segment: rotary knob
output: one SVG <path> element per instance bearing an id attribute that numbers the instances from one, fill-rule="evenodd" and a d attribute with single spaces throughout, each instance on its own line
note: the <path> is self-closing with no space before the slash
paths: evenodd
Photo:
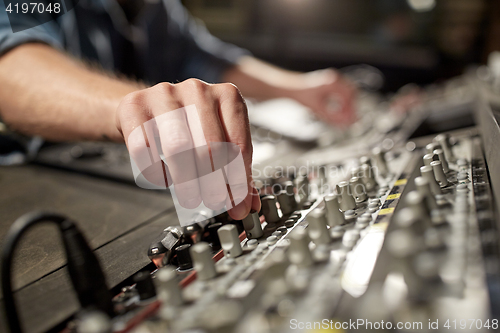
<path id="1" fill-rule="evenodd" d="M 283 215 L 286 215 L 292 213 L 295 209 L 294 205 L 295 201 L 293 191 L 290 195 L 286 190 L 282 190 L 278 195 L 277 199 L 280 205 L 280 208 Z"/>
<path id="2" fill-rule="evenodd" d="M 360 168 L 361 170 L 361 179 L 364 184 L 365 184 L 367 192 L 373 189 L 377 184 L 372 167 L 368 164 L 362 164 Z"/>
<path id="3" fill-rule="evenodd" d="M 443 187 L 448 185 L 448 181 L 443 169 L 441 161 L 434 161 L 430 163 L 433 170 L 435 178 L 440 185 L 441 186 Z"/>
<path id="4" fill-rule="evenodd" d="M 362 182 L 360 178 L 356 177 L 352 177 L 350 180 L 350 187 L 352 195 L 356 198 L 358 202 L 362 202 L 366 200 L 367 199 L 366 188 L 364 184 Z"/>
<path id="5" fill-rule="evenodd" d="M 345 223 L 345 219 L 344 214 L 340 212 L 340 208 L 338 200 L 338 196 L 335 194 L 329 194 L 324 197 L 326 212 L 327 223 L 332 227 L 339 226 L 337 225 L 342 225 Z"/>
<path id="6" fill-rule="evenodd" d="M 449 166 L 442 149 L 436 149 L 433 153 L 438 156 L 438 158 L 442 165 L 443 169 L 444 172 L 447 173 L 450 171 Z"/>
<path id="7" fill-rule="evenodd" d="M 441 189 L 435 178 L 433 168 L 430 166 L 423 166 L 420 168 L 421 176 L 428 181 L 431 190 L 434 195 L 437 195 L 442 193 Z"/>
<path id="8" fill-rule="evenodd" d="M 377 147 L 372 150 L 378 171 L 381 176 L 385 176 L 389 174 L 389 170 L 387 164 L 384 153 L 381 148 Z"/>
<path id="9" fill-rule="evenodd" d="M 430 166 L 431 162 L 435 161 L 437 157 L 432 153 L 431 153 L 423 156 L 423 161 L 425 166 Z"/>
<path id="10" fill-rule="evenodd" d="M 262 227 L 260 221 L 258 213 L 254 211 L 251 211 L 249 215 L 248 215 L 242 220 L 246 235 L 248 239 L 256 239 L 262 237 L 263 233 Z"/>
<path id="11" fill-rule="evenodd" d="M 432 192 L 428 181 L 422 177 L 416 177 L 415 180 L 415 184 L 418 192 L 424 197 L 427 204 L 427 205 L 431 211 L 437 208 L 437 205 L 436 200 Z"/>
<path id="12" fill-rule="evenodd" d="M 308 233 L 311 240 L 313 242 L 317 245 L 322 244 L 326 244 L 330 243 L 331 239 L 328 233 L 327 224 L 326 218 L 324 210 L 315 209 L 307 216 L 307 220 L 309 223 L 308 228 Z"/>
<path id="13" fill-rule="evenodd" d="M 164 304 L 168 304 L 170 306 L 178 306 L 183 304 L 183 300 L 182 295 L 177 278 L 175 270 L 168 266 L 159 270 L 156 274 L 156 279 L 155 279 L 158 291 L 158 297 Z"/>
<path id="14" fill-rule="evenodd" d="M 232 224 L 227 224 L 229 225 L 225 225 L 218 229 L 219 238 L 224 254 L 227 258 L 234 258 L 240 256 L 242 253 L 242 249 L 239 238 L 238 232 L 236 226 Z"/>
<path id="15" fill-rule="evenodd" d="M 442 150 L 443 150 L 445 157 L 447 161 L 454 161 L 454 155 L 451 146 L 449 142 L 449 136 L 445 134 L 438 134 L 434 139 L 434 141 L 440 144 Z"/>
<path id="16" fill-rule="evenodd" d="M 309 248 L 309 238 L 305 229 L 297 229 L 290 233 L 290 245 L 287 252 L 289 260 L 292 264 L 296 265 L 299 267 L 307 267 L 313 264 L 313 260 L 312 255 Z"/>
<path id="17" fill-rule="evenodd" d="M 265 218 L 268 223 L 275 223 L 279 221 L 280 220 L 280 216 L 279 216 L 276 204 L 276 197 L 272 195 L 267 195 L 269 196 L 266 196 L 261 199 L 262 211 Z"/>
<path id="18" fill-rule="evenodd" d="M 197 278 L 201 280 L 208 280 L 214 278 L 216 275 L 215 264 L 212 258 L 211 249 L 209 245 L 203 241 L 192 246 L 190 250 L 191 257 L 194 263 L 194 268 L 197 274 Z"/>
<path id="19" fill-rule="evenodd" d="M 191 244 L 183 244 L 175 249 L 177 256 L 178 265 L 180 270 L 185 270 L 190 269 L 194 266 L 193 265 L 190 253 Z"/>
<path id="20" fill-rule="evenodd" d="M 351 194 L 350 191 L 349 183 L 342 181 L 337 186 L 337 191 L 340 195 L 340 207 L 341 211 L 345 212 L 349 210 L 353 210 L 357 207 L 356 206 L 355 200 Z"/>
<path id="21" fill-rule="evenodd" d="M 427 227 L 431 226 L 430 215 L 429 207 L 428 207 L 424 196 L 417 191 L 410 191 L 406 196 L 405 200 L 407 205 L 414 213 L 414 215 L 419 217 L 424 223 Z"/>

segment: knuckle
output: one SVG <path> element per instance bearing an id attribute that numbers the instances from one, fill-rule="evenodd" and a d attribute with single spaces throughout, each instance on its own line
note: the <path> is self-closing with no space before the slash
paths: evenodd
<path id="1" fill-rule="evenodd" d="M 172 84 L 168 82 L 161 82 L 154 86 L 153 85 L 153 89 L 158 90 L 169 95 L 172 94 L 172 93 L 175 88 L 176 87 Z"/>
<path id="2" fill-rule="evenodd" d="M 145 102 L 145 94 L 143 90 L 139 90 L 128 94 L 123 98 L 121 104 L 122 106 L 133 105 L 143 105 Z"/>
<path id="3" fill-rule="evenodd" d="M 169 156 L 188 150 L 192 148 L 192 146 L 190 138 L 185 135 L 183 135 L 180 133 L 173 132 L 168 136 L 167 141 L 168 139 L 168 143 L 164 148 L 164 153 Z"/>
<path id="4" fill-rule="evenodd" d="M 206 88 L 208 85 L 204 82 L 198 79 L 188 79 L 183 83 L 191 89 L 196 92 L 204 92 Z"/>
<path id="5" fill-rule="evenodd" d="M 220 85 L 223 93 L 222 94 L 228 98 L 232 98 L 231 99 L 240 101 L 242 100 L 242 96 L 239 90 L 234 84 L 230 83 L 222 83 Z"/>

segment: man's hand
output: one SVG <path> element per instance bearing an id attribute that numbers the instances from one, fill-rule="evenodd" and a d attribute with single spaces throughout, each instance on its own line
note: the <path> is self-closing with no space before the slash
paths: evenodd
<path id="1" fill-rule="evenodd" d="M 326 69 L 302 74 L 298 74 L 297 82 L 298 88 L 288 90 L 287 94 L 292 98 L 311 109 L 317 116 L 326 122 L 339 127 L 344 127 L 352 124 L 356 119 L 354 103 L 356 94 L 356 87 L 348 80 L 332 69 Z"/>
<path id="2" fill-rule="evenodd" d="M 256 190 L 252 185 L 251 167 L 252 159 L 252 146 L 246 105 L 238 89 L 232 84 L 209 84 L 193 78 L 177 84 L 161 83 L 149 88 L 130 93 L 121 102 L 116 113 L 117 128 L 122 133 L 130 153 L 136 164 L 140 164 L 141 157 L 154 162 L 149 168 L 139 167 L 148 181 L 157 184 L 162 181 L 169 186 L 173 182 L 176 194 L 182 207 L 188 209 L 197 208 L 202 201 L 208 208 L 219 209 L 225 206 L 232 207 L 224 179 L 215 179 L 216 175 L 202 176 L 207 174 L 207 164 L 199 161 L 208 161 L 208 169 L 217 169 L 216 152 L 216 143 L 227 142 L 237 145 L 242 153 L 245 172 L 243 179 L 246 197 L 236 200 L 233 187 L 233 203 L 241 202 L 228 212 L 235 219 L 241 220 L 251 211 L 260 209 L 260 201 Z M 168 168 L 165 168 L 159 156 L 147 156 L 157 154 L 157 142 L 153 139 L 156 133 L 159 137 L 159 144 Z M 235 177 L 234 173 L 225 177 Z"/>
<path id="3" fill-rule="evenodd" d="M 307 73 L 302 73 L 285 70 L 271 65 L 252 57 L 243 57 L 237 65 L 226 72 L 224 80 L 235 83 L 246 97 L 251 97 L 263 100 L 284 97 L 291 98 L 308 107 L 319 117 L 331 125 L 344 127 L 353 123 L 356 119 L 354 104 L 357 89 L 351 82 L 336 71 L 332 69 L 319 70 Z"/>

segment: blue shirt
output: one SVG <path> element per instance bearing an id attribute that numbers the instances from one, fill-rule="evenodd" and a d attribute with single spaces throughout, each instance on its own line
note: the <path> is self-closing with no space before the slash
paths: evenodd
<path id="1" fill-rule="evenodd" d="M 19 45 L 30 42 L 41 42 L 60 50 L 64 50 L 74 56 L 87 61 L 99 63 L 104 69 L 121 73 L 153 84 L 164 81 L 175 83 L 190 78 L 197 78 L 213 83 L 221 81 L 221 76 L 226 69 L 236 63 L 241 56 L 249 54 L 248 51 L 223 42 L 209 34 L 207 30 L 190 16 L 178 0 L 150 0 L 144 1 L 142 8 L 132 20 L 116 0 L 80 0 L 73 9 L 49 22 L 36 26 L 36 17 L 29 14 L 17 15 L 14 24 L 33 26 L 35 27 L 13 33 L 4 3 L 0 0 L 0 55 Z"/>

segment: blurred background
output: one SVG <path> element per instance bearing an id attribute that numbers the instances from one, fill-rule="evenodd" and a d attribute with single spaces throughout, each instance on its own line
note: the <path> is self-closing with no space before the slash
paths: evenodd
<path id="1" fill-rule="evenodd" d="M 427 84 L 443 80 L 461 74 L 468 65 L 486 62 L 488 54 L 494 50 L 500 50 L 500 1 L 494 0 L 183 0 L 184 4 L 194 16 L 203 22 L 211 33 L 224 40 L 248 49 L 257 57 L 292 70 L 306 71 L 329 67 L 339 68 L 362 63 L 378 67 L 384 74 L 386 79 L 382 92 L 394 91 L 408 83 Z"/>

